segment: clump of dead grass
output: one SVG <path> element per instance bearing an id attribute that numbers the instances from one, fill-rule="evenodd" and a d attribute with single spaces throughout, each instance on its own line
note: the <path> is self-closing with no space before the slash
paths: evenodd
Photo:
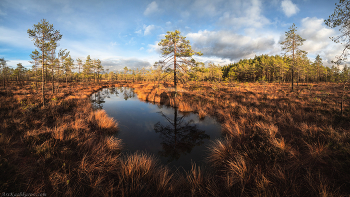
<path id="1" fill-rule="evenodd" d="M 223 126 L 223 139 L 215 141 L 209 150 L 208 166 L 204 167 L 193 166 L 192 170 L 184 175 L 170 172 L 165 166 L 160 166 L 154 158 L 140 153 L 121 156 L 122 142 L 111 134 L 117 133 L 117 123 L 101 110 L 93 111 L 87 100 L 81 100 L 77 98 L 88 98 L 90 94 L 105 86 L 86 86 L 74 85 L 75 89 L 61 86 L 59 95 L 46 94 L 48 100 L 53 99 L 48 107 L 27 107 L 41 101 L 34 99 L 41 91 L 21 90 L 24 86 L 0 95 L 0 109 L 5 112 L 0 114 L 1 127 L 0 146 L 0 174 L 3 178 L 0 182 L 0 190 L 5 191 L 45 192 L 54 196 L 74 196 L 79 195 L 90 196 L 138 196 L 142 195 L 159 196 L 324 196 L 345 196 L 350 193 L 349 177 L 350 154 L 349 115 L 347 110 L 340 117 L 339 94 L 336 84 L 317 85 L 307 90 L 297 87 L 295 93 L 289 93 L 289 86 L 282 84 L 237 84 L 233 86 L 204 84 L 193 83 L 183 92 L 178 94 L 176 104 L 190 110 L 198 112 L 200 117 L 208 115 L 215 117 Z M 159 86 L 152 84 L 121 84 L 119 86 L 133 86 L 141 99 L 175 105 L 169 83 Z"/>
<path id="2" fill-rule="evenodd" d="M 172 193 L 174 188 L 171 183 L 172 181 L 172 176 L 168 169 L 164 167 L 159 165 L 155 159 L 147 155 L 140 153 L 134 153 L 136 154 L 126 156 L 122 159 L 121 166 L 120 170 L 118 174 L 119 182 L 119 188 L 118 188 L 123 196 L 135 196 L 146 195 L 161 196 L 168 195 Z"/>
<path id="3" fill-rule="evenodd" d="M 96 110 L 91 113 L 89 120 L 93 122 L 96 122 L 97 125 L 100 130 L 109 134 L 113 134 L 113 133 L 117 132 L 118 126 L 117 128 L 117 124 L 114 119 L 108 116 L 104 110 Z"/>

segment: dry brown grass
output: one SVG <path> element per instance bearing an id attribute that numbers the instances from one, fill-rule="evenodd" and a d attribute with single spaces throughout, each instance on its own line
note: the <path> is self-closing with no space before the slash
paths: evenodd
<path id="1" fill-rule="evenodd" d="M 200 118 L 209 115 L 216 118 L 221 124 L 225 139 L 215 142 L 210 148 L 209 161 L 208 166 L 216 172 L 208 176 L 217 180 L 206 185 L 210 180 L 201 180 L 201 187 L 207 187 L 206 194 L 217 195 L 262 196 L 345 196 L 350 194 L 350 172 L 346 166 L 350 164 L 350 114 L 349 101 L 346 100 L 343 117 L 340 113 L 340 107 L 341 85 L 326 83 L 303 85 L 297 86 L 294 92 L 290 92 L 290 85 L 249 83 L 221 85 L 207 83 L 199 85 L 195 84 L 190 85 L 188 91 L 178 93 L 177 106 L 190 106 L 189 110 L 198 112 Z M 154 87 L 152 91 L 147 83 L 136 86 L 137 95 L 142 94 L 146 86 L 148 98 L 158 97 L 152 93 L 157 91 L 159 95 L 171 95 L 171 89 Z M 168 105 L 175 104 L 169 99 Z M 350 91 L 345 94 L 350 98 Z M 198 195 L 202 193 L 196 190 Z"/>
<path id="2" fill-rule="evenodd" d="M 158 165 L 156 159 L 144 154 L 136 153 L 122 159 L 122 163 L 121 168 L 118 174 L 119 176 L 119 189 L 122 196 L 161 196 L 175 192 L 172 183 L 172 176 L 168 169 L 162 166 Z"/>
<path id="3" fill-rule="evenodd" d="M 2 191 L 15 192 L 44 192 L 54 196 L 70 195 L 75 196 L 79 193 L 89 195 L 101 190 L 107 183 L 111 183 L 111 171 L 118 169 L 121 146 L 120 140 L 110 135 L 117 132 L 117 124 L 102 111 L 93 111 L 89 101 L 85 99 L 76 99 L 76 97 L 83 98 L 81 91 L 89 93 L 98 90 L 98 87 L 86 89 L 77 85 L 76 89 L 68 88 L 60 88 L 61 93 L 57 95 L 46 94 L 46 98 L 51 101 L 44 107 L 40 107 L 40 100 L 36 99 L 37 93 L 30 95 L 22 95 L 27 93 L 25 88 L 31 88 L 25 86 L 23 91 L 14 87 L 15 91 L 9 91 L 5 96 L 1 96 L 0 106 L 2 111 L 1 116 L 1 140 L 0 144 L 1 166 L 1 175 L 4 179 L 0 186 Z"/>
<path id="4" fill-rule="evenodd" d="M 99 110 L 92 112 L 89 119 L 96 122 L 100 130 L 106 131 L 108 133 L 114 134 L 117 130 L 117 124 L 114 120 L 114 119 L 108 116 L 104 110 Z"/>
<path id="5" fill-rule="evenodd" d="M 129 86 L 134 88 L 140 99 L 150 102 L 157 102 L 172 106 L 175 104 L 173 98 L 174 93 L 170 83 L 163 83 L 159 87 L 148 83 L 129 84 L 121 83 L 116 84 L 107 83 L 99 85 L 68 84 L 69 86 L 62 85 L 58 94 L 46 93 L 46 99 L 50 101 L 46 107 L 40 107 L 40 92 L 28 84 L 20 87 L 12 86 L 5 90 L 0 91 L 0 177 L 0 191 L 9 192 L 45 192 L 51 196 L 213 196 L 348 196 L 350 192 L 350 113 L 348 99 L 345 104 L 343 117 L 340 113 L 340 84 L 313 84 L 296 86 L 295 91 L 291 93 L 289 85 L 249 83 L 224 84 L 190 83 L 178 93 L 176 103 L 180 110 L 197 112 L 201 119 L 208 115 L 214 117 L 221 123 L 223 138 L 213 143 L 209 150 L 208 165 L 199 167 L 194 164 L 192 170 L 185 175 L 171 172 L 164 166 L 159 165 L 153 157 L 139 153 L 121 156 L 122 141 L 113 136 L 117 129 L 117 123 L 102 110 L 93 111 L 88 99 L 91 94 L 104 87 L 115 86 Z M 350 97 L 348 91 L 345 96 Z"/>

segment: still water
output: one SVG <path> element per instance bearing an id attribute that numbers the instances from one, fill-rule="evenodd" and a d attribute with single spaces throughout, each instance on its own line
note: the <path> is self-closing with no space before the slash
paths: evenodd
<path id="1" fill-rule="evenodd" d="M 141 101 L 138 99 L 132 88 L 126 87 L 114 87 L 110 88 L 106 88 L 94 94 L 90 98 L 95 109 L 104 109 L 109 116 L 114 118 L 118 122 L 119 132 L 115 135 L 123 141 L 124 153 L 144 152 L 156 156 L 162 164 L 167 164 L 170 168 L 189 171 L 193 162 L 199 165 L 204 164 L 206 159 L 209 147 L 212 141 L 221 137 L 221 126 L 216 120 L 208 116 L 201 120 L 199 119 L 198 114 L 190 113 L 182 113 L 172 107 Z"/>

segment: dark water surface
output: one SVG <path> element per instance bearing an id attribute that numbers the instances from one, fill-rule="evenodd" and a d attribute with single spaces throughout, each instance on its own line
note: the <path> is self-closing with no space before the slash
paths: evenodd
<path id="1" fill-rule="evenodd" d="M 215 120 L 207 116 L 202 120 L 199 119 L 198 114 L 190 113 L 182 113 L 172 107 L 140 101 L 137 97 L 132 88 L 124 87 L 115 87 L 111 88 L 106 88 L 92 95 L 91 100 L 95 108 L 104 109 L 109 116 L 114 118 L 118 122 L 119 130 L 117 137 L 123 140 L 124 151 L 128 153 L 133 153 L 137 151 L 152 154 L 158 158 L 162 164 L 166 164 L 173 169 L 180 169 L 191 170 L 191 162 L 195 162 L 198 166 L 204 164 L 208 152 L 208 148 L 212 141 L 221 137 L 221 125 Z"/>

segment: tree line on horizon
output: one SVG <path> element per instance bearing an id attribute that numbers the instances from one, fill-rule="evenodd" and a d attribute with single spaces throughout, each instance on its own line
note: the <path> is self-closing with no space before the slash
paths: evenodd
<path id="1" fill-rule="evenodd" d="M 226 65 L 222 67 L 223 73 L 223 78 L 224 78 L 230 81 L 253 82 L 257 81 L 276 82 L 290 82 L 292 79 L 292 58 L 288 56 L 274 55 L 275 56 L 261 55 L 250 59 L 243 59 L 236 63 Z M 318 54 L 313 62 L 306 55 L 296 56 L 294 68 L 294 81 L 298 83 L 321 82 L 342 82 L 350 78 L 350 72 L 349 67 L 345 64 L 342 69 L 339 65 L 333 65 L 330 67 L 323 65 L 321 57 Z"/>
<path id="2" fill-rule="evenodd" d="M 189 68 L 186 72 L 177 72 L 181 82 L 194 81 L 239 82 L 255 82 L 259 81 L 272 82 L 291 82 L 291 72 L 292 61 L 291 57 L 278 55 L 260 55 L 250 59 L 241 59 L 239 62 L 222 66 L 210 62 L 207 66 L 201 62 L 195 62 L 193 67 Z M 47 82 L 59 81 L 63 82 L 74 81 L 97 82 L 102 79 L 110 81 L 115 80 L 119 80 L 131 82 L 140 81 L 172 81 L 173 77 L 170 73 L 174 72 L 171 68 L 164 70 L 155 64 L 151 69 L 141 68 L 132 69 L 125 66 L 121 71 L 110 71 L 104 68 L 99 59 L 91 59 L 89 54 L 84 62 L 79 58 L 74 61 L 70 56 L 60 56 L 54 60 L 52 64 L 45 65 L 44 76 L 44 80 Z M 295 72 L 295 83 L 324 82 L 342 82 L 350 78 L 350 68 L 345 64 L 341 69 L 339 65 L 333 65 L 329 67 L 323 65 L 321 57 L 318 54 L 316 58 L 313 62 L 305 55 L 296 57 Z M 32 69 L 27 69 L 20 62 L 15 69 L 7 66 L 3 58 L 0 58 L 1 65 L 0 76 L 2 81 L 7 80 L 16 81 L 19 85 L 24 81 L 29 81 L 38 82 L 42 76 L 40 56 L 34 54 L 38 51 L 34 51 L 31 55 L 34 59 Z"/>

